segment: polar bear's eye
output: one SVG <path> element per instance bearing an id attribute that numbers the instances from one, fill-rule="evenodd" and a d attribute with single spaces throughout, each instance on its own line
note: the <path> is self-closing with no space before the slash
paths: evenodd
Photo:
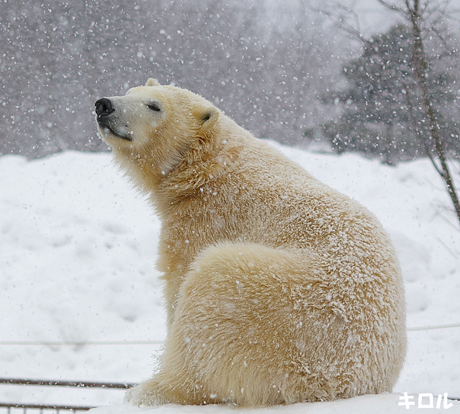
<path id="1" fill-rule="evenodd" d="M 150 109 L 156 112 L 162 111 L 161 110 L 157 103 L 152 102 L 150 103 L 149 104 L 148 102 L 147 107 Z"/>

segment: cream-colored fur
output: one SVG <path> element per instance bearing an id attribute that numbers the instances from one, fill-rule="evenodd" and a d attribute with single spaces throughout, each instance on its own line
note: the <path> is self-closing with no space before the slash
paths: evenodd
<path id="1" fill-rule="evenodd" d="M 152 378 L 129 391 L 126 399 L 135 405 L 232 403 L 243 406 L 254 406 L 347 398 L 363 394 L 391 391 L 402 367 L 406 349 L 404 293 L 398 262 L 390 241 L 375 217 L 359 204 L 318 181 L 296 164 L 240 127 L 203 98 L 188 91 L 149 80 L 146 86 L 131 89 L 126 96 L 109 98 L 114 108 L 99 129 L 118 161 L 150 199 L 162 221 L 159 268 L 163 272 L 168 315 L 168 334 L 159 370 Z M 147 106 L 155 103 L 154 111 Z"/>

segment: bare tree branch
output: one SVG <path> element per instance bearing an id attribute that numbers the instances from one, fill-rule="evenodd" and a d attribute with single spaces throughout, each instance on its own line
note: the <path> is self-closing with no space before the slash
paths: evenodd
<path id="1" fill-rule="evenodd" d="M 423 136 L 422 132 L 420 130 L 419 125 L 416 119 L 413 111 L 413 107 L 410 95 L 410 89 L 407 84 L 401 83 L 404 88 L 406 99 L 406 104 L 408 108 L 410 117 L 417 137 L 420 141 L 424 147 L 426 155 L 427 155 L 433 166 L 438 173 L 441 177 L 443 173 L 436 163 L 434 159 L 428 146 L 428 144 Z"/>
<path id="2" fill-rule="evenodd" d="M 351 36 L 355 40 L 359 41 L 361 44 L 366 45 L 367 43 L 366 39 L 364 38 L 359 25 L 359 19 L 356 13 L 353 9 L 349 8 L 337 3 L 335 3 L 332 7 L 334 11 L 329 10 L 325 9 L 312 9 L 312 10 L 320 13 L 330 17 L 335 26 Z M 348 24 L 348 20 L 344 14 L 335 12 L 335 10 L 340 10 L 346 14 L 354 18 L 356 27 L 349 23 Z"/>
<path id="3" fill-rule="evenodd" d="M 377 0 L 378 4 L 379 3 L 388 9 L 392 11 L 394 11 L 402 15 L 402 16 L 406 18 L 407 16 L 407 11 L 404 9 L 388 2 L 384 0 Z M 407 2 L 407 0 L 406 0 L 406 4 Z"/>

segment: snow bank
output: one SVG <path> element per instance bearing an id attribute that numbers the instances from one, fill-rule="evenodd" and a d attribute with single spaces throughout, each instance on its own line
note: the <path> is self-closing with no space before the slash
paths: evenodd
<path id="1" fill-rule="evenodd" d="M 409 405 L 398 405 L 405 402 L 400 394 L 381 394 L 379 395 L 367 395 L 349 399 L 329 402 L 309 403 L 302 403 L 285 406 L 279 406 L 250 409 L 241 409 L 237 411 L 232 407 L 211 405 L 207 406 L 190 406 L 168 405 L 151 408 L 139 408 L 124 404 L 99 408 L 91 410 L 88 414 L 196 414 L 225 414 L 247 412 L 251 414 L 373 414 L 398 414 L 420 410 L 424 413 L 430 414 L 439 413 L 460 413 L 460 401 L 445 401 L 442 397 L 438 404 L 437 395 L 432 400 L 427 396 L 422 396 L 420 400 L 418 395 L 408 397 Z"/>
<path id="2" fill-rule="evenodd" d="M 154 344 L 82 344 L 91 341 L 125 341 L 162 340 L 165 335 L 165 315 L 162 305 L 161 285 L 155 268 L 159 222 L 148 206 L 112 163 L 110 155 L 69 152 L 30 162 L 19 156 L 0 156 L 0 269 L 0 285 L 2 296 L 0 303 L 0 364 L 3 377 L 124 382 L 140 382 L 151 375 L 161 345 Z M 400 258 L 406 285 L 408 328 L 460 323 L 460 232 L 442 183 L 427 160 L 419 160 L 393 168 L 353 155 L 335 156 L 310 153 L 272 143 L 324 182 L 358 200 L 377 215 L 393 239 Z M 444 394 L 460 397 L 460 327 L 432 330 L 410 331 L 408 358 L 395 392 Z M 90 405 L 119 404 L 124 396 L 122 391 L 37 388 L 31 391 L 18 386 L 0 386 L 0 401 Z M 344 402 L 292 406 L 291 412 L 333 408 L 338 404 L 369 404 L 369 412 L 377 412 L 375 407 L 397 406 L 397 394 L 362 397 Z M 165 407 L 154 410 L 194 411 L 199 408 Z M 75 341 L 73 345 L 44 344 L 50 341 Z M 337 412 L 356 412 L 357 408 L 340 408 Z M 130 412 L 126 405 L 110 409 Z M 34 346 L 18 341 L 36 342 Z"/>

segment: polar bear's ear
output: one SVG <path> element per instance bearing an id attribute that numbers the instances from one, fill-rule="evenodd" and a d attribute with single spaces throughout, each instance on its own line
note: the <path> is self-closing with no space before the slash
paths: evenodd
<path id="1" fill-rule="evenodd" d="M 217 120 L 219 115 L 219 111 L 215 108 L 213 107 L 210 107 L 202 109 L 196 113 L 197 118 L 201 124 L 201 131 L 207 131 L 214 125 Z"/>
<path id="2" fill-rule="evenodd" d="M 160 84 L 157 80 L 153 78 L 149 78 L 148 81 L 147 81 L 145 86 L 160 86 Z"/>

